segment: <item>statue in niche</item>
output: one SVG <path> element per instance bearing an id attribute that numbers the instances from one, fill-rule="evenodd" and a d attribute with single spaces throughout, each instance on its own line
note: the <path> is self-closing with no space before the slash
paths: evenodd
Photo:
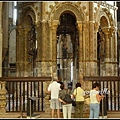
<path id="1" fill-rule="evenodd" d="M 66 44 L 63 44 L 62 52 L 63 54 L 63 59 L 67 59 L 68 53 L 67 49 Z"/>
<path id="2" fill-rule="evenodd" d="M 68 55 L 67 40 L 67 36 L 64 36 L 63 46 L 62 47 L 62 51 L 63 59 L 67 59 Z"/>
<path id="3" fill-rule="evenodd" d="M 104 61 L 105 55 L 105 36 L 104 38 L 105 35 L 100 28 L 99 33 L 100 37 L 98 41 L 99 41 L 99 46 L 100 44 L 99 51 L 99 56 L 102 61 Z"/>

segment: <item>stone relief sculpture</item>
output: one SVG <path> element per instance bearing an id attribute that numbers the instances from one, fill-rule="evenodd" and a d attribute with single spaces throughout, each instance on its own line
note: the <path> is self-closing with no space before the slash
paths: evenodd
<path id="1" fill-rule="evenodd" d="M 63 44 L 62 53 L 63 51 L 63 59 L 66 59 L 68 54 L 67 48 L 65 44 Z"/>
<path id="2" fill-rule="evenodd" d="M 100 37 L 98 41 L 100 43 L 98 43 L 100 47 L 99 48 L 99 58 L 103 61 L 104 61 L 105 55 L 105 35 L 102 31 L 100 27 L 99 29 L 99 33 Z"/>

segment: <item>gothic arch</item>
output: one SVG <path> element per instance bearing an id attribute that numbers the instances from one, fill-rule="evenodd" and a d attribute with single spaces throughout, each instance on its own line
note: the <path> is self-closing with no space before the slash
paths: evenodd
<path id="1" fill-rule="evenodd" d="M 81 9 L 80 5 L 75 4 L 77 5 L 73 4 L 73 2 L 66 2 L 64 3 L 60 3 L 58 4 L 54 7 L 53 8 L 51 13 L 50 14 L 49 19 L 52 20 L 59 20 L 59 19 L 61 15 L 64 11 L 69 11 L 75 15 L 76 17 L 76 21 L 81 21 L 86 20 L 85 14 L 83 10 Z"/>
<path id="2" fill-rule="evenodd" d="M 105 21 L 105 23 L 107 26 L 105 27 L 109 27 L 110 25 L 109 19 L 108 18 L 104 11 L 99 11 L 97 15 L 96 14 L 96 18 L 95 21 L 98 22 L 99 20 L 98 26 L 100 26 L 100 24 L 103 24 L 101 23 L 99 23 Z M 101 19 L 102 19 L 102 20 L 101 21 Z M 103 21 L 103 19 L 104 19 L 104 20 Z"/>
<path id="3" fill-rule="evenodd" d="M 113 27 L 114 26 L 114 22 L 111 14 L 110 11 L 108 11 L 106 8 L 103 8 L 101 9 L 101 8 L 98 8 L 95 14 L 95 21 L 96 21 L 96 23 L 98 22 L 98 28 L 100 24 L 101 18 L 104 18 L 104 20 L 109 23 L 107 23 L 108 24 L 107 27 Z M 106 19 L 106 20 L 105 19 Z M 98 21 L 99 21 L 99 22 Z"/>
<path id="4" fill-rule="evenodd" d="M 100 19 L 100 24 L 101 28 L 106 27 L 108 27 L 108 22 L 105 16 L 102 16 Z"/>
<path id="5" fill-rule="evenodd" d="M 34 10 L 28 7 L 27 8 L 24 13 L 24 14 L 21 15 L 26 17 L 23 18 L 22 16 L 23 20 L 22 19 L 24 25 L 25 24 L 29 24 L 29 21 L 27 21 L 29 16 L 31 18 L 31 22 L 34 23 L 36 20 L 36 16 Z"/>
<path id="6" fill-rule="evenodd" d="M 34 7 L 28 6 L 24 8 L 24 11 L 23 9 L 20 15 L 20 23 L 17 24 L 22 24 L 23 25 L 27 23 L 29 21 L 26 21 L 26 19 L 29 15 L 31 17 L 33 24 L 36 20 L 36 13 L 34 9 L 32 8 Z"/>
<path id="7" fill-rule="evenodd" d="M 108 10 L 105 8 L 103 8 L 103 10 L 106 14 L 109 20 L 110 26 L 114 26 L 115 24 L 114 23 L 114 19 L 113 21 L 112 15 L 109 10 Z"/>

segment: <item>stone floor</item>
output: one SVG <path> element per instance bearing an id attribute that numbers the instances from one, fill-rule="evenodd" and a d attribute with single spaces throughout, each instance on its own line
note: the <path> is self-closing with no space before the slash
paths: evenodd
<path id="1" fill-rule="evenodd" d="M 0 112 L 0 118 L 8 118 L 6 119 L 11 118 L 29 118 L 31 117 L 28 117 L 26 113 L 24 111 L 24 114 L 23 112 L 21 117 L 21 114 L 22 113 L 17 112 L 8 112 L 10 113 L 1 114 Z M 31 118 L 34 118 L 39 119 L 46 118 L 51 118 L 51 117 L 50 113 L 40 112 L 36 112 L 33 114 L 37 114 L 37 116 Z M 107 118 L 120 118 L 120 111 L 111 111 L 113 112 L 108 112 Z M 84 118 L 89 118 L 89 113 L 84 113 Z M 63 118 L 62 115 L 62 111 L 61 114 L 61 118 Z M 73 119 L 74 117 L 73 118 L 74 113 L 73 112 L 72 117 Z"/>

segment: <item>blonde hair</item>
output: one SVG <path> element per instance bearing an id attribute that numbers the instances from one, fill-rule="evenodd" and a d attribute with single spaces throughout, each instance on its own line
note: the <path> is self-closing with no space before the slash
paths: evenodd
<path id="1" fill-rule="evenodd" d="M 57 73 L 53 73 L 52 77 L 53 75 L 52 80 L 53 81 L 57 81 L 58 79 L 57 75 L 55 74 Z"/>
<path id="2" fill-rule="evenodd" d="M 58 80 L 57 76 L 55 77 L 53 77 L 52 81 L 57 81 Z"/>

